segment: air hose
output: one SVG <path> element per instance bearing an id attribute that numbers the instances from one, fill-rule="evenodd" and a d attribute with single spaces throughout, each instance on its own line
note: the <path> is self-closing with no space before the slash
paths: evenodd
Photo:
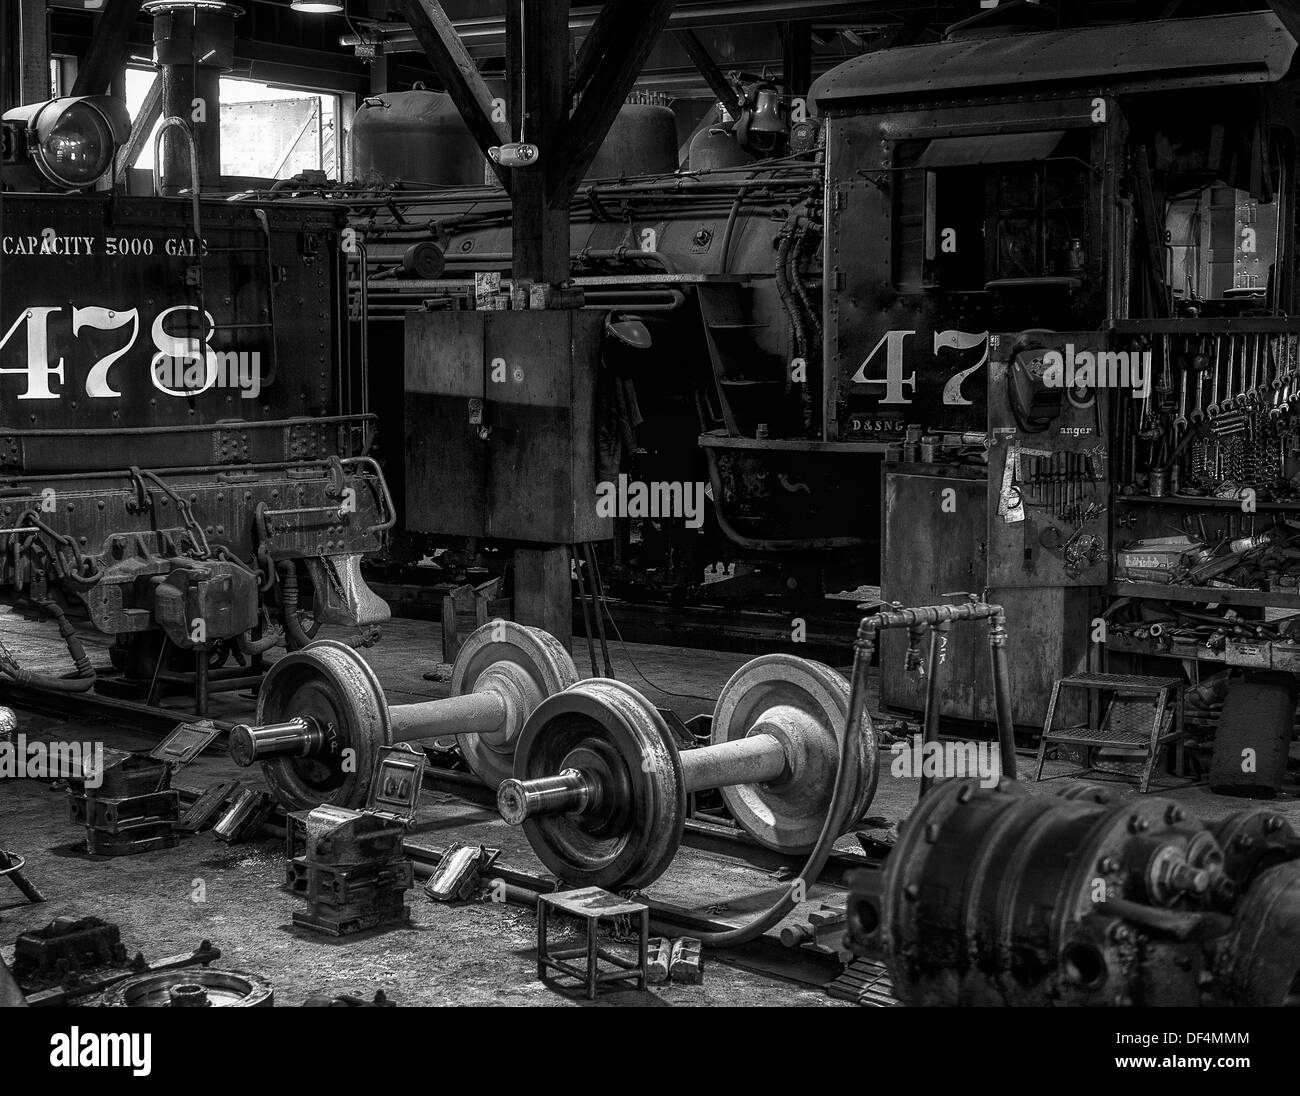
<path id="1" fill-rule="evenodd" d="M 0 661 L 0 677 L 16 684 L 63 692 L 87 692 L 94 687 L 96 678 L 95 671 L 76 633 L 75 629 L 60 606 L 49 598 L 42 598 L 32 601 L 45 613 L 55 618 L 61 635 L 74 662 L 75 670 L 72 674 L 56 677 L 21 669 L 12 660 Z"/>

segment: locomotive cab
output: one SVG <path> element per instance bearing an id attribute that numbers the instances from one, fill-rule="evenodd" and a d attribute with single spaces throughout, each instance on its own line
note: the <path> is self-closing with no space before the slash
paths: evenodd
<path id="1" fill-rule="evenodd" d="M 1113 507 L 1165 490 L 1170 475 L 1190 475 L 1189 454 L 1207 451 L 1191 426 L 1222 409 L 1259 409 L 1266 390 L 1281 391 L 1294 343 L 1294 148 L 1298 122 L 1291 62 L 1297 44 L 1270 12 L 1114 26 L 1042 31 L 1005 28 L 974 37 L 957 27 L 940 43 L 865 54 L 824 75 L 811 92 L 826 125 L 828 231 L 825 419 L 830 437 L 881 439 L 894 446 L 885 468 L 883 598 L 925 605 L 953 591 L 970 591 L 1002 603 L 1027 629 L 1014 638 L 1020 719 L 1041 727 L 1053 681 L 1088 664 L 1090 641 L 1082 628 L 1061 633 L 1038 621 L 1090 619 L 1102 611 L 1112 585 Z M 902 672 L 903 652 L 885 645 L 882 658 L 885 703 L 911 712 L 924 706 L 918 681 Z M 991 721 L 991 699 L 965 684 L 942 700 L 945 716 Z M 1169 523 L 1157 507 L 1125 518 L 1150 535 Z M 954 637 L 954 664 L 979 666 L 979 651 Z M 954 559 L 950 544 L 974 546 Z"/>

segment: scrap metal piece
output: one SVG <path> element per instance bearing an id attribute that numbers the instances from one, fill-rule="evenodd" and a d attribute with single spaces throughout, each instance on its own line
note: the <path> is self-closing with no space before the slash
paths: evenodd
<path id="1" fill-rule="evenodd" d="M 383 990 L 378 990 L 370 1001 L 351 995 L 345 994 L 333 996 L 323 995 L 312 995 L 302 1002 L 302 1007 L 397 1007 L 396 1002 L 389 1000 Z"/>
<path id="2" fill-rule="evenodd" d="M 14 945 L 13 974 L 30 989 L 36 981 L 64 980 L 82 972 L 109 967 L 125 967 L 129 959 L 121 940 L 119 927 L 93 916 L 79 919 L 59 916 L 43 928 L 20 933 Z"/>
<path id="3" fill-rule="evenodd" d="M 191 762 L 221 735 L 221 731 L 209 718 L 193 722 L 181 723 L 147 755 L 152 758 L 169 764 L 174 771 Z"/>
<path id="4" fill-rule="evenodd" d="M 217 816 L 236 789 L 241 786 L 239 781 L 222 781 L 205 789 L 182 816 L 176 828 L 181 832 L 198 833 L 213 825 Z"/>
<path id="5" fill-rule="evenodd" d="M 240 971 L 205 968 L 197 970 L 179 970 L 149 973 L 127 979 L 106 993 L 103 1004 L 107 1007 L 271 1007 L 274 1002 L 274 991 L 270 983 L 256 976 Z"/>
<path id="6" fill-rule="evenodd" d="M 693 937 L 680 937 L 673 941 L 669 966 L 671 981 L 676 984 L 701 984 L 703 980 L 702 955 L 701 940 Z"/>
<path id="7" fill-rule="evenodd" d="M 275 804 L 267 793 L 242 786 L 232 799 L 231 804 L 212 829 L 216 837 L 229 844 L 239 843 L 255 838 L 259 826 L 268 818 Z"/>
<path id="8" fill-rule="evenodd" d="M 448 849 L 426 883 L 424 889 L 430 898 L 439 901 L 467 900 L 476 894 L 481 884 L 481 876 L 490 869 L 500 855 L 501 849 L 476 845 L 457 844 Z"/>
<path id="9" fill-rule="evenodd" d="M 66 1005 L 77 999 L 100 993 L 106 989 L 128 979 L 146 974 L 178 970 L 198 966 L 206 967 L 220 958 L 222 953 L 205 938 L 195 951 L 165 957 L 152 963 L 147 963 L 139 952 L 132 961 L 128 969 L 90 980 L 76 979 L 69 983 L 29 995 L 27 1000 L 28 1005 L 50 1007 Z"/>
<path id="10" fill-rule="evenodd" d="M 672 941 L 663 937 L 655 937 L 648 940 L 647 961 L 647 982 L 653 986 L 669 982 Z"/>
<path id="11" fill-rule="evenodd" d="M 848 964 L 843 972 L 827 986 L 827 994 L 833 998 L 850 1001 L 864 1007 L 900 1007 L 901 1003 L 894 995 L 888 968 L 881 960 L 865 957 L 856 957 Z"/>
<path id="12" fill-rule="evenodd" d="M 782 944 L 787 947 L 812 946 L 829 953 L 840 950 L 847 917 L 844 907 L 823 905 L 820 909 L 809 912 L 805 920 L 791 922 L 782 926 L 780 936 Z"/>
<path id="13" fill-rule="evenodd" d="M 404 893 L 414 885 L 413 863 L 404 855 L 403 840 L 414 818 L 423 778 L 424 756 L 406 743 L 380 747 L 366 807 L 360 811 L 329 805 L 289 814 L 286 832 L 286 890 L 308 901 L 309 909 L 293 911 L 293 925 L 341 937 L 370 929 L 408 923 L 410 914 Z"/>
<path id="14" fill-rule="evenodd" d="M 32 904 L 42 903 L 46 900 L 41 891 L 28 880 L 24 872 L 25 858 L 15 853 L 0 848 L 0 877 L 7 877 Z"/>

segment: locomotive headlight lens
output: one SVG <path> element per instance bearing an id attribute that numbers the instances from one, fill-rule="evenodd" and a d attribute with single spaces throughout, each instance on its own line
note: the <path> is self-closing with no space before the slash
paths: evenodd
<path id="1" fill-rule="evenodd" d="M 40 187 L 76 190 L 92 186 L 112 168 L 118 146 L 130 134 L 130 119 L 124 102 L 113 97 L 100 95 L 62 98 L 15 108 L 3 114 L 5 179 L 21 190 L 25 181 L 33 181 Z"/>

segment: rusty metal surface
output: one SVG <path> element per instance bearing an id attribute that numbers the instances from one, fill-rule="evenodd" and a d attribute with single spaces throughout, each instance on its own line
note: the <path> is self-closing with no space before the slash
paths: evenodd
<path id="1" fill-rule="evenodd" d="M 594 380 L 602 318 L 588 313 L 551 310 L 524 312 L 495 311 L 411 313 L 406 317 L 405 388 L 407 527 L 447 535 L 490 536 L 540 543 L 571 543 L 608 538 L 610 521 L 597 516 L 595 502 Z"/>
<path id="2" fill-rule="evenodd" d="M 808 96 L 823 113 L 901 97 L 984 91 L 994 94 L 1013 84 L 1019 94 L 1031 87 L 1084 85 L 1105 87 L 1109 91 L 1278 81 L 1286 73 L 1296 44 L 1275 16 L 1263 12 L 1192 20 L 1164 20 L 1133 25 L 1085 28 L 994 37 L 959 38 L 941 43 L 876 51 L 848 61 L 817 80 Z"/>

